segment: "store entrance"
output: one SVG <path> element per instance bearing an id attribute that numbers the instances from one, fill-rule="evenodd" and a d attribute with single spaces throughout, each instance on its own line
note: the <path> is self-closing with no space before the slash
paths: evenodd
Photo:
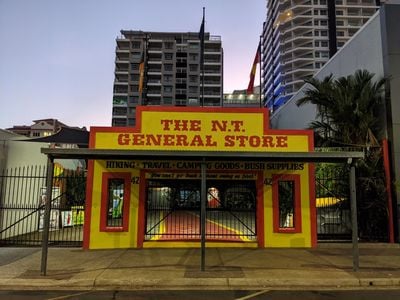
<path id="1" fill-rule="evenodd" d="M 186 240 L 197 240 L 201 239 L 200 220 L 201 184 L 200 179 L 176 179 L 172 180 L 160 179 L 148 179 L 146 187 L 145 240 L 159 241 Z M 257 240 L 256 219 L 256 180 L 207 180 L 206 236 L 206 240 L 231 241 L 241 242 Z"/>

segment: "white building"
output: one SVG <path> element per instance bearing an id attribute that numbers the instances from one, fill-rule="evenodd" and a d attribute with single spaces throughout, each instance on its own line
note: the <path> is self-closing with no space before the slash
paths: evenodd
<path id="1" fill-rule="evenodd" d="M 379 8 L 380 0 L 338 0 L 334 1 L 322 0 L 281 0 L 275 1 L 267 0 L 267 17 L 263 27 L 262 57 L 263 93 L 266 105 L 273 111 L 282 105 L 296 93 L 303 84 L 305 79 L 310 77 L 326 63 L 358 30 Z"/>
<path id="2" fill-rule="evenodd" d="M 386 136 L 389 142 L 391 157 L 392 181 L 398 186 L 400 179 L 400 67 L 400 36 L 399 32 L 400 6 L 400 0 L 391 0 L 383 4 L 379 11 L 365 24 L 363 28 L 354 35 L 352 39 L 329 60 L 314 77 L 321 80 L 332 73 L 336 77 L 346 76 L 352 74 L 359 69 L 365 69 L 375 74 L 377 78 L 384 77 L 388 79 L 387 92 L 388 97 L 383 108 L 384 113 L 382 120 L 386 126 Z M 279 129 L 298 129 L 308 127 L 311 121 L 316 120 L 316 106 L 308 104 L 298 107 L 296 103 L 298 99 L 302 98 L 308 86 L 305 85 L 271 116 L 271 127 Z M 397 197 L 398 212 L 400 210 L 400 191 L 398 187 L 392 191 Z M 400 213 L 397 213 L 399 222 L 400 225 Z"/>

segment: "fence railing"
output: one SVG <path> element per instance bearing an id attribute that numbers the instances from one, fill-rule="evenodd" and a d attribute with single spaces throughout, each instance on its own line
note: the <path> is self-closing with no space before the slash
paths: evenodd
<path id="1" fill-rule="evenodd" d="M 0 173 L 0 245 L 25 246 L 37 246 L 41 244 L 44 225 L 44 205 L 46 201 L 46 166 L 33 166 L 29 167 L 21 167 L 5 170 Z M 51 211 L 49 244 L 56 246 L 78 246 L 82 244 L 83 235 L 82 228 L 84 221 L 84 207 L 86 176 L 85 172 L 72 171 L 59 168 L 55 168 L 53 185 Z"/>

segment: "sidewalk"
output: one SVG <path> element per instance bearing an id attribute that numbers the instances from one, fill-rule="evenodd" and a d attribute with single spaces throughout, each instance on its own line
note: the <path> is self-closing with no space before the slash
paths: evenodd
<path id="1" fill-rule="evenodd" d="M 332 288 L 357 288 L 371 286 L 400 287 L 400 245 L 378 244 L 360 244 L 360 271 L 356 273 L 352 271 L 352 259 L 351 244 L 322 244 L 316 249 L 258 249 L 206 248 L 206 271 L 200 272 L 200 249 L 161 249 L 93 250 L 85 251 L 75 248 L 49 248 L 47 276 L 40 276 L 41 249 L 7 248 L 0 248 L 0 289 L 58 289 L 62 288 L 75 289 L 203 289 L 241 289 Z"/>

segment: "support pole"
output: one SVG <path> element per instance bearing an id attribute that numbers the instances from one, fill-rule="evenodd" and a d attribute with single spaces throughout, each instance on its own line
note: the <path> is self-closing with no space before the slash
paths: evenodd
<path id="1" fill-rule="evenodd" d="M 200 212 L 201 225 L 201 271 L 205 271 L 205 248 L 206 236 L 205 238 L 206 232 L 206 207 L 207 199 L 206 178 L 206 162 L 204 157 L 203 160 L 201 164 L 201 214 Z"/>
<path id="2" fill-rule="evenodd" d="M 42 246 L 41 269 L 41 275 L 46 277 L 47 267 L 48 245 L 49 235 L 50 213 L 51 209 L 52 193 L 53 179 L 54 161 L 52 157 L 48 157 L 47 168 L 46 191 L 45 213 L 44 218 L 44 224 L 42 239 Z"/>
<path id="3" fill-rule="evenodd" d="M 354 163 L 351 163 L 350 170 L 350 193 L 351 211 L 352 233 L 352 245 L 353 267 L 353 271 L 357 272 L 359 269 L 359 259 L 358 236 L 358 228 L 357 213 L 356 190 L 355 168 Z"/>

